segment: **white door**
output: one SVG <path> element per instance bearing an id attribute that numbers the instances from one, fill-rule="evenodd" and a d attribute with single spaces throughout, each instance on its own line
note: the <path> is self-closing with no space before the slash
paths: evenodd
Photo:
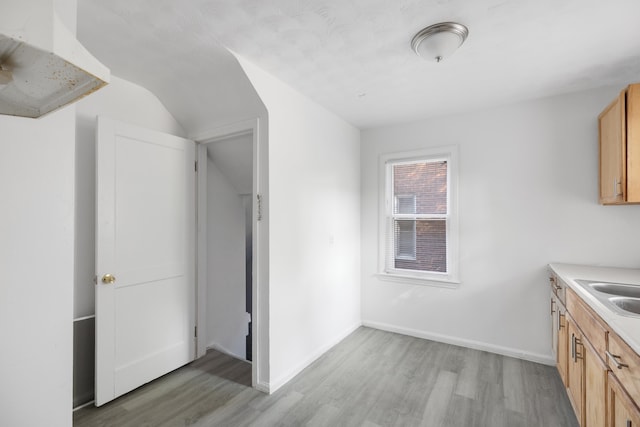
<path id="1" fill-rule="evenodd" d="M 195 145 L 192 141 L 99 117 L 97 126 L 96 175 L 97 198 L 96 213 L 96 362 L 95 405 L 99 406 L 193 360 L 195 345 L 194 329 L 195 321 Z"/>

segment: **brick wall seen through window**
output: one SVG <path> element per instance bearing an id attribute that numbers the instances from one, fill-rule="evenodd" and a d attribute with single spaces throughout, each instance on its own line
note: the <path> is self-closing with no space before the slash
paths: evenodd
<path id="1" fill-rule="evenodd" d="M 393 165 L 394 223 L 394 233 L 395 259 L 392 268 L 447 273 L 447 249 L 446 220 L 448 195 L 447 194 L 447 161 L 418 161 L 409 163 L 402 163 Z M 412 251 L 406 248 L 410 241 L 406 230 L 415 230 L 415 236 L 413 236 L 415 257 L 405 256 Z M 407 212 L 408 201 L 411 197 L 413 201 L 415 212 Z M 401 217 L 396 217 L 395 214 L 405 214 Z M 415 214 L 414 218 L 407 214 Z"/>

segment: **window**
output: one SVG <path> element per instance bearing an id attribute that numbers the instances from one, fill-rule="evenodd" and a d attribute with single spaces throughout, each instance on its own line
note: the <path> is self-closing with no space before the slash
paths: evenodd
<path id="1" fill-rule="evenodd" d="M 395 259 L 416 260 L 416 222 L 411 220 L 399 220 L 395 225 L 394 233 L 396 234 L 395 245 Z M 394 212 L 401 214 L 410 214 L 412 215 L 416 213 L 416 195 L 394 195 Z"/>
<path id="2" fill-rule="evenodd" d="M 457 198 L 456 151 L 454 147 L 445 147 L 440 149 L 383 156 L 381 163 L 384 180 L 384 204 L 381 217 L 381 241 L 385 243 L 381 251 L 381 275 L 406 280 L 423 282 L 430 281 L 458 283 L 457 262 L 457 227 L 456 202 Z"/>

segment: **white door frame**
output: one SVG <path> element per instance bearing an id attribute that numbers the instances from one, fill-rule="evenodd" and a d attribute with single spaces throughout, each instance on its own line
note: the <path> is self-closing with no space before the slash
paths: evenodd
<path id="1" fill-rule="evenodd" d="M 252 202 L 253 208 L 252 261 L 252 387 L 268 392 L 259 381 L 259 362 L 262 356 L 259 345 L 262 341 L 263 328 L 259 321 L 259 313 L 263 308 L 259 302 L 262 288 L 260 281 L 260 264 L 258 260 L 261 255 L 259 249 L 261 224 L 259 218 L 261 208 L 255 195 L 261 194 L 259 146 L 259 118 L 250 120 L 244 121 L 210 130 L 191 138 L 197 142 L 197 159 L 198 163 L 197 186 L 197 239 L 196 322 L 197 327 L 196 352 L 196 358 L 203 356 L 206 352 L 207 343 L 204 338 L 207 333 L 206 311 L 207 291 L 207 182 L 207 144 L 235 136 L 252 133 L 253 141 L 253 189 Z"/>

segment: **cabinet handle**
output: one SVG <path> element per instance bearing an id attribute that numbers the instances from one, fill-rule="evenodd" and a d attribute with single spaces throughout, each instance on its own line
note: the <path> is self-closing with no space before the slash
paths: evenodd
<path id="1" fill-rule="evenodd" d="M 571 339 L 571 343 L 570 348 L 571 346 L 571 357 L 574 361 L 574 362 L 576 361 L 575 356 L 575 336 L 572 332 Z"/>
<path id="2" fill-rule="evenodd" d="M 626 427 L 632 427 L 632 421 L 629 419 L 627 419 L 626 422 Z"/>
<path id="3" fill-rule="evenodd" d="M 583 357 L 582 353 L 578 352 L 578 345 L 582 346 L 582 343 L 580 338 L 576 337 L 574 339 L 575 344 L 574 345 L 574 353 L 575 357 L 574 360 L 577 364 L 577 360 L 579 359 L 583 359 Z"/>
<path id="4" fill-rule="evenodd" d="M 559 330 L 565 326 L 562 323 L 561 319 L 565 317 L 564 314 L 560 313 L 559 309 L 557 312 L 558 318 L 558 331 L 561 331 Z"/>
<path id="5" fill-rule="evenodd" d="M 622 187 L 621 186 L 621 181 L 617 180 L 617 178 L 614 178 L 613 187 L 613 194 L 617 196 L 622 194 L 622 191 L 619 192 L 618 190 L 618 186 Z"/>
<path id="6" fill-rule="evenodd" d="M 577 360 L 583 358 L 581 354 L 577 351 L 577 346 L 582 344 L 581 343 L 581 339 L 580 339 L 572 333 L 571 340 L 571 357 L 576 364 Z"/>
<path id="7" fill-rule="evenodd" d="M 552 316 L 555 312 L 554 307 L 554 302 L 555 302 L 552 298 L 550 301 L 550 311 L 551 309 L 550 313 Z"/>
<path id="8" fill-rule="evenodd" d="M 561 290 L 563 288 L 557 284 L 557 279 L 553 277 L 549 277 L 549 280 L 551 284 L 553 289 L 557 292 Z"/>
<path id="9" fill-rule="evenodd" d="M 622 356 L 614 355 L 608 351 L 605 351 L 605 352 L 607 356 L 612 362 L 616 367 L 618 369 L 628 368 L 629 367 L 627 364 L 621 363 L 618 359 L 622 358 L 620 357 Z"/>

